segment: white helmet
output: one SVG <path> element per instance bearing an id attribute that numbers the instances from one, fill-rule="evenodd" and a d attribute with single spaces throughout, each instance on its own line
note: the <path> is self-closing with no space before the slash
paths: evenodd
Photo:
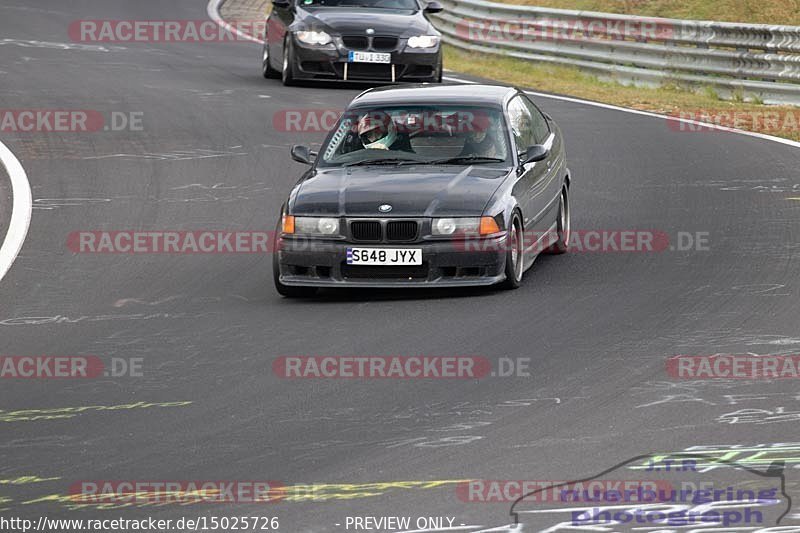
<path id="1" fill-rule="evenodd" d="M 392 145 L 397 139 L 397 129 L 390 115 L 382 111 L 371 112 L 360 118 L 358 125 L 358 134 L 361 141 L 365 148 L 370 149 L 374 149 L 389 150 Z"/>

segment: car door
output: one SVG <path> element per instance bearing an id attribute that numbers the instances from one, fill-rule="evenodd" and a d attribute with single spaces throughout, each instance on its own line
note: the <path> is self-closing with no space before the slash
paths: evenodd
<path id="1" fill-rule="evenodd" d="M 542 235 L 550 226 L 544 222 L 545 209 L 547 202 L 544 196 L 538 192 L 537 184 L 541 183 L 546 173 L 546 162 L 524 163 L 527 151 L 530 146 L 537 145 L 532 115 L 520 94 L 511 99 L 508 105 L 508 116 L 518 157 L 517 180 L 513 188 L 513 193 L 522 209 L 525 232 L 525 243 L 528 248 L 534 246 Z"/>
<path id="2" fill-rule="evenodd" d="M 539 108 L 525 94 L 520 97 L 531 115 L 533 127 L 533 133 L 535 144 L 543 145 L 550 150 L 550 156 L 539 163 L 541 172 L 537 175 L 537 179 L 532 185 L 530 195 L 538 208 L 537 212 L 541 213 L 540 220 L 536 226 L 546 232 L 557 221 L 561 186 L 561 178 L 564 174 L 565 159 L 563 148 L 560 144 L 560 140 L 550 126 L 549 122 Z"/>
<path id="3" fill-rule="evenodd" d="M 289 27 L 292 23 L 294 19 L 294 0 L 273 0 L 272 7 L 267 23 L 267 43 L 269 50 L 272 65 L 280 71 L 282 67 L 285 38 Z"/>

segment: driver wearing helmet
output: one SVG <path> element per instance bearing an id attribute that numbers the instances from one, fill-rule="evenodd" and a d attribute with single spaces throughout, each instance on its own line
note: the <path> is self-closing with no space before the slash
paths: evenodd
<path id="1" fill-rule="evenodd" d="M 497 158 L 503 159 L 507 156 L 498 129 L 498 124 L 493 116 L 488 115 L 478 124 L 480 125 L 468 134 L 465 144 L 460 155 L 465 157 L 469 156 Z"/>
<path id="2" fill-rule="evenodd" d="M 361 117 L 358 123 L 358 136 L 365 149 L 371 149 L 413 152 L 408 136 L 399 132 L 396 125 L 390 115 L 382 111 L 368 113 Z"/>

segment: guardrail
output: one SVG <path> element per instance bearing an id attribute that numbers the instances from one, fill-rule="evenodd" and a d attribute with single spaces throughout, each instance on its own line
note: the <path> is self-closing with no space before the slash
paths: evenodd
<path id="1" fill-rule="evenodd" d="M 680 20 L 503 4 L 481 0 L 439 0 L 445 7 L 444 11 L 430 17 L 442 34 L 444 41 L 458 48 L 540 62 L 575 66 L 599 76 L 633 84 L 655 86 L 670 82 L 713 87 L 723 98 L 735 95 L 755 97 L 767 103 L 786 103 L 800 105 L 800 27 Z"/>

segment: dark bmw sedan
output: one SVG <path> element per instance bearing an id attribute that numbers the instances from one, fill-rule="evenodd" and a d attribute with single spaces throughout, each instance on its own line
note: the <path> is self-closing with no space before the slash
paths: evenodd
<path id="1" fill-rule="evenodd" d="M 285 296 L 308 296 L 320 287 L 426 287 L 500 284 L 517 289 L 525 272 L 541 252 L 562 253 L 568 248 L 570 225 L 569 189 L 570 179 L 561 130 L 525 93 L 513 88 L 484 85 L 401 86 L 368 90 L 354 99 L 317 153 L 302 145 L 291 148 L 294 160 L 311 165 L 294 187 L 282 209 L 273 257 L 274 281 L 279 293 Z"/>
<path id="2" fill-rule="evenodd" d="M 273 8 L 267 20 L 262 59 L 262 72 L 266 78 L 281 78 L 286 86 L 300 80 L 358 81 L 396 82 L 404 81 L 423 82 L 442 82 L 442 62 L 441 35 L 426 18 L 426 14 L 442 11 L 442 6 L 435 1 L 425 4 L 418 0 L 273 0 Z"/>

